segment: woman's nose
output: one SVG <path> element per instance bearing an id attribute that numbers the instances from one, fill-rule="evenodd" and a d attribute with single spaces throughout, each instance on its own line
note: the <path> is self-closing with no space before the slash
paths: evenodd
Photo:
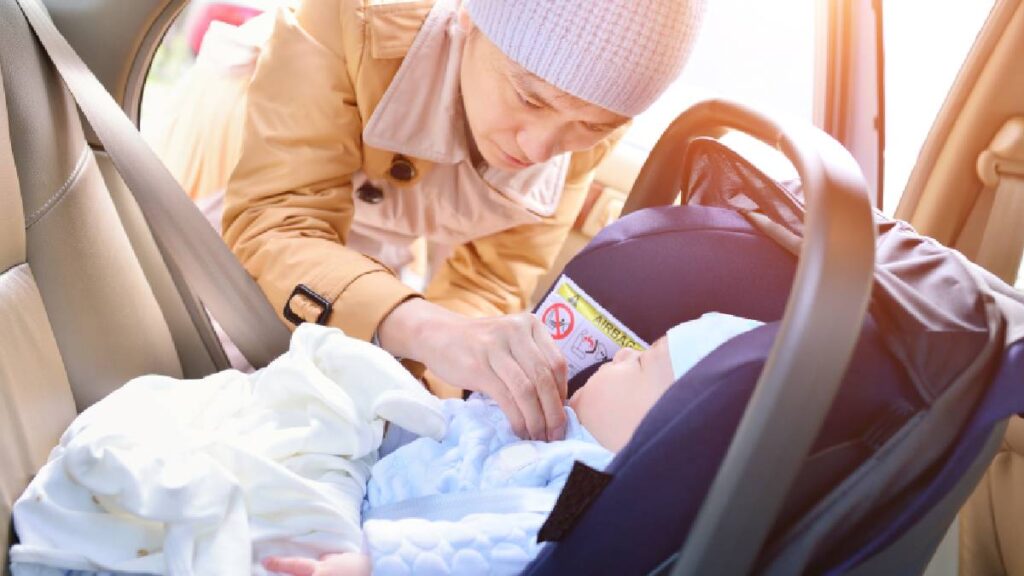
<path id="1" fill-rule="evenodd" d="M 559 132 L 554 127 L 535 125 L 519 133 L 518 142 L 519 146 L 525 155 L 528 162 L 535 164 L 545 162 L 556 154 L 559 150 Z"/>

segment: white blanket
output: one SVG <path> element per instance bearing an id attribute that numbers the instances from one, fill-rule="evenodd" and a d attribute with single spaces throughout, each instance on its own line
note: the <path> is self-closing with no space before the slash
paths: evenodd
<path id="1" fill-rule="evenodd" d="M 385 352 L 366 343 L 345 337 L 339 330 L 304 324 L 293 335 L 289 352 L 253 375 L 228 370 L 201 380 L 185 381 L 150 375 L 133 380 L 81 414 L 66 431 L 47 462 L 14 507 L 14 521 L 21 543 L 11 549 L 11 561 L 76 569 L 171 574 L 247 575 L 261 570 L 257 562 L 268 554 L 315 556 L 327 551 L 361 549 L 360 510 L 367 480 L 387 419 L 414 433 L 438 439 L 446 433 L 440 403 Z"/>

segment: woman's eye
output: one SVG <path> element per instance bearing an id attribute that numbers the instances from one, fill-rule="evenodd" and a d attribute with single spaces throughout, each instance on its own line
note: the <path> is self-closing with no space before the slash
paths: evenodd
<path id="1" fill-rule="evenodd" d="M 516 91 L 517 95 L 521 103 L 526 106 L 533 109 L 541 109 L 544 107 L 536 102 L 530 99 L 520 92 Z"/>

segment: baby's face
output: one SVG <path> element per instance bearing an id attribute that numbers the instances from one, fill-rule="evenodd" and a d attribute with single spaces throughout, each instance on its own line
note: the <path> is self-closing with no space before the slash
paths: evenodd
<path id="1" fill-rule="evenodd" d="M 623 348 L 618 351 L 611 362 L 604 364 L 569 400 L 569 404 L 575 411 L 584 427 L 605 447 L 616 453 L 623 448 L 649 410 L 674 381 L 673 372 L 666 339 L 662 337 L 646 351 L 641 352 L 628 348 Z"/>

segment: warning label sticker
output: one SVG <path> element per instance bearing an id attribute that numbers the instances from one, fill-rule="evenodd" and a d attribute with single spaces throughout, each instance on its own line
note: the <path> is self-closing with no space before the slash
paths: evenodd
<path id="1" fill-rule="evenodd" d="M 628 347 L 643 351 L 650 346 L 602 307 L 569 278 L 563 275 L 538 309 L 538 315 L 567 360 L 570 378 L 589 366 L 611 358 L 620 348 Z"/>

